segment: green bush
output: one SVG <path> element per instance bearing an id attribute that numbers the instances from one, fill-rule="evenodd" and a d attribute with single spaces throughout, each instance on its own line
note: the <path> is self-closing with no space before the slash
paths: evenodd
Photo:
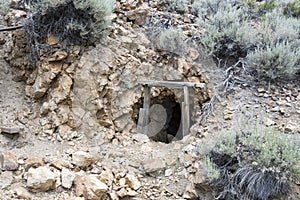
<path id="1" fill-rule="evenodd" d="M 269 78 L 273 80 L 279 78 L 285 79 L 289 79 L 293 77 L 300 69 L 300 48 L 299 46 L 295 48 L 291 43 L 287 42 L 280 42 L 282 43 L 277 43 L 270 45 L 265 46 L 267 47 L 259 47 L 247 55 L 247 62 L 251 71 L 256 72 L 257 76 L 260 77 Z"/>
<path id="2" fill-rule="evenodd" d="M 220 171 L 219 170 L 216 166 L 211 160 L 209 156 L 205 156 L 203 160 L 201 161 L 201 165 L 203 169 L 204 171 L 205 169 L 206 175 L 209 179 L 210 181 L 214 181 L 214 180 L 218 179 L 219 175 L 220 175 Z"/>
<path id="3" fill-rule="evenodd" d="M 295 18 L 285 16 L 280 10 L 276 9 L 275 9 L 271 12 L 267 13 L 263 16 L 261 21 L 257 28 L 261 36 L 260 46 L 271 45 L 275 45 L 275 43 L 283 41 L 287 41 L 292 42 L 296 39 L 299 38 L 300 26 L 300 21 Z"/>
<path id="4" fill-rule="evenodd" d="M 287 196 L 291 190 L 290 181 L 299 181 L 300 177 L 300 136 L 295 134 L 287 134 L 281 133 L 254 120 L 250 120 L 250 123 L 243 123 L 243 127 L 238 128 L 234 128 L 216 142 L 210 153 L 210 159 L 220 168 L 220 174 L 218 180 L 213 183 L 220 190 L 220 197 L 227 199 L 268 199 L 272 197 L 278 197 Z"/>
<path id="5" fill-rule="evenodd" d="M 171 12 L 175 12 L 174 11 L 181 14 L 188 12 L 188 6 L 190 2 L 189 0 L 167 0 L 166 3 L 166 9 Z"/>
<path id="6" fill-rule="evenodd" d="M 251 36 L 251 39 L 243 36 L 244 35 L 254 33 L 249 30 L 250 26 L 247 23 L 247 8 L 245 7 L 233 6 L 229 4 L 224 6 L 216 7 L 217 10 L 213 9 L 202 11 L 204 10 L 198 12 L 210 12 L 209 17 L 199 17 L 199 27 L 206 31 L 200 35 L 199 39 L 201 44 L 205 46 L 207 50 L 210 55 L 215 55 L 218 57 L 236 57 L 239 55 L 244 55 L 253 44 L 251 42 L 247 42 L 255 38 L 255 35 Z"/>
<path id="7" fill-rule="evenodd" d="M 269 10 L 272 10 L 276 8 L 281 8 L 285 15 L 290 16 L 299 17 L 300 15 L 300 1 L 298 0 L 267 0 L 263 2 L 260 9 L 263 12 L 265 12 Z"/>
<path id="8" fill-rule="evenodd" d="M 48 0 L 31 1 L 31 17 L 26 20 L 23 25 L 30 50 L 31 50 L 31 58 L 36 61 L 41 50 L 48 47 L 45 41 L 49 34 L 56 36 L 59 42 L 63 47 L 67 47 L 71 45 L 86 45 L 91 44 L 103 38 L 108 33 L 109 17 L 112 11 L 115 0 L 65 0 L 61 1 L 55 0 L 56 1 Z"/>
<path id="9" fill-rule="evenodd" d="M 161 30 L 158 36 L 158 40 L 157 49 L 162 52 L 164 53 L 181 56 L 182 54 L 183 56 L 184 48 L 184 41 L 182 37 L 182 30 L 179 28 L 170 28 Z"/>
<path id="10" fill-rule="evenodd" d="M 6 15 L 8 13 L 9 9 L 9 2 L 11 1 L 7 0 L 0 0 L 0 15 Z"/>
<path id="11" fill-rule="evenodd" d="M 192 5 L 192 12 L 198 16 L 200 17 L 204 17 L 211 16 L 217 13 L 219 9 L 226 7 L 234 6 L 234 5 L 239 3 L 238 0 L 194 0 L 193 4 Z"/>
<path id="12" fill-rule="evenodd" d="M 293 1 L 266 1 L 262 4 L 269 7 L 262 12 L 256 11 L 257 4 L 251 1 L 245 0 L 228 0 L 224 1 L 220 0 L 195 0 L 192 6 L 193 12 L 198 14 L 199 18 L 199 28 L 201 32 L 198 36 L 199 40 L 199 44 L 204 46 L 209 54 L 222 59 L 234 59 L 230 61 L 237 61 L 241 58 L 246 58 L 245 61 L 249 67 L 249 71 L 259 77 L 270 79 L 281 78 L 282 80 L 295 78 L 299 70 L 299 45 L 296 44 L 299 39 L 300 25 L 300 21 L 290 15 L 286 15 L 286 8 L 292 5 L 298 5 Z"/>

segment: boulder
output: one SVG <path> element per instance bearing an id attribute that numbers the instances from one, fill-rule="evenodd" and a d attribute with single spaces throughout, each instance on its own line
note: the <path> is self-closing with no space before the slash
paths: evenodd
<path id="1" fill-rule="evenodd" d="M 158 172 L 164 170 L 166 166 L 165 162 L 161 159 L 159 158 L 155 158 L 157 159 L 148 159 L 143 161 L 142 164 L 143 168 L 146 173 Z"/>
<path id="2" fill-rule="evenodd" d="M 93 160 L 93 159 L 92 155 L 86 152 L 82 151 L 78 151 L 72 154 L 72 163 L 77 166 L 80 167 L 87 167 L 92 164 Z"/>
<path id="3" fill-rule="evenodd" d="M 56 177 L 54 173 L 49 168 L 45 166 L 40 166 L 42 167 L 34 168 L 30 168 L 27 174 L 27 188 L 31 191 L 35 192 L 46 191 L 53 189 L 55 189 L 56 179 Z"/>
<path id="4" fill-rule="evenodd" d="M 106 193 L 108 190 L 108 186 L 104 183 L 99 180 L 98 177 L 97 177 L 93 175 L 85 175 L 81 176 L 77 175 L 75 178 L 74 182 L 75 186 L 75 192 L 76 196 L 80 197 L 84 197 L 87 200 L 99 200 L 106 199 Z"/>
<path id="5" fill-rule="evenodd" d="M 5 171 L 13 171 L 18 169 L 18 165 L 19 166 L 17 157 L 9 152 L 5 151 L 0 154 L 0 168 Z"/>
<path id="6" fill-rule="evenodd" d="M 73 182 L 75 178 L 75 174 L 73 172 L 66 168 L 62 168 L 61 174 L 62 186 L 65 188 L 70 189 L 72 186 Z"/>

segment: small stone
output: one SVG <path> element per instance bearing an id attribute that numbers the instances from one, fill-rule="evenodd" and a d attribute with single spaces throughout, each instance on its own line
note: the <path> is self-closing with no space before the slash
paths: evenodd
<path id="1" fill-rule="evenodd" d="M 206 183 L 204 182 L 208 183 L 207 181 L 206 174 L 205 170 L 201 169 L 203 170 L 197 170 L 194 177 L 194 182 L 196 186 L 200 186 L 204 183 Z"/>
<path id="2" fill-rule="evenodd" d="M 82 196 L 87 200 L 98 200 L 105 199 L 106 193 L 108 190 L 108 186 L 104 183 L 99 180 L 96 176 L 92 175 L 85 175 L 83 176 L 76 176 L 74 182 L 75 186 L 75 190 L 76 196 Z"/>
<path id="3" fill-rule="evenodd" d="M 32 195 L 26 190 L 27 189 L 23 187 L 22 183 L 17 183 L 13 185 L 12 186 L 13 193 L 14 192 L 20 199 L 24 199 L 28 200 L 32 199 Z"/>
<path id="4" fill-rule="evenodd" d="M 70 165 L 69 161 L 65 160 L 56 160 L 52 162 L 51 165 L 52 166 L 54 166 L 56 168 L 61 170 L 61 169 L 65 168 L 69 168 L 71 167 L 71 163 Z"/>
<path id="5" fill-rule="evenodd" d="M 112 192 L 108 194 L 111 200 L 119 200 L 119 199 L 118 195 L 114 192 Z"/>
<path id="6" fill-rule="evenodd" d="M 289 121 L 285 127 L 284 131 L 286 132 L 297 133 L 297 132 L 300 133 L 300 125 L 299 127 L 296 123 L 290 122 Z"/>
<path id="7" fill-rule="evenodd" d="M 123 198 L 127 196 L 127 192 L 126 188 L 121 188 L 118 192 L 117 190 L 117 195 L 121 198 Z"/>
<path id="8" fill-rule="evenodd" d="M 269 96 L 269 94 L 265 93 L 263 95 L 264 98 L 268 98 Z"/>
<path id="9" fill-rule="evenodd" d="M 186 199 L 197 199 L 198 195 L 196 190 L 195 189 L 192 184 L 188 184 L 183 195 L 183 198 Z"/>
<path id="10" fill-rule="evenodd" d="M 266 90 L 263 88 L 261 87 L 256 90 L 260 93 L 264 93 Z"/>
<path id="11" fill-rule="evenodd" d="M 50 111 L 50 106 L 49 102 L 44 102 L 40 108 L 40 113 L 43 117 L 44 116 Z"/>
<path id="12" fill-rule="evenodd" d="M 5 171 L 13 171 L 17 170 L 19 166 L 17 157 L 12 154 L 9 152 L 5 151 L 0 154 L 0 168 Z"/>
<path id="13" fill-rule="evenodd" d="M 24 165 L 25 163 L 26 162 L 22 159 L 18 159 L 18 164 L 20 165 Z"/>
<path id="14" fill-rule="evenodd" d="M 126 179 L 126 183 L 128 184 L 131 189 L 137 190 L 141 187 L 141 183 L 140 182 L 134 175 L 128 174 L 127 174 L 125 178 Z"/>
<path id="15" fill-rule="evenodd" d="M 199 53 L 197 50 L 197 49 L 191 47 L 186 51 L 189 52 L 189 58 L 193 61 L 197 60 L 200 54 Z"/>
<path id="16" fill-rule="evenodd" d="M 55 61 L 60 61 L 64 59 L 68 56 L 68 53 L 64 51 L 56 51 L 53 55 L 48 58 L 49 63 L 50 62 Z"/>
<path id="17" fill-rule="evenodd" d="M 62 168 L 61 175 L 62 186 L 65 188 L 70 189 L 72 186 L 73 182 L 75 178 L 75 174 L 73 172 L 66 168 Z"/>
<path id="18" fill-rule="evenodd" d="M 163 170 L 166 166 L 165 162 L 161 159 L 159 158 L 155 158 L 157 159 L 148 159 L 143 161 L 142 164 L 143 167 L 145 172 L 148 173 L 155 172 Z"/>
<path id="19" fill-rule="evenodd" d="M 173 170 L 172 169 L 169 169 L 165 170 L 165 176 L 168 177 L 172 175 L 173 174 Z"/>
<path id="20" fill-rule="evenodd" d="M 270 110 L 273 112 L 277 112 L 281 109 L 277 106 L 275 107 L 274 107 Z"/>
<path id="21" fill-rule="evenodd" d="M 3 133 L 12 135 L 21 133 L 24 129 L 14 125 L 9 125 L 3 126 L 4 125 L 0 126 L 0 133 Z"/>
<path id="22" fill-rule="evenodd" d="M 124 187 L 126 183 L 126 179 L 125 178 L 121 178 L 120 180 L 119 178 L 119 186 Z"/>
<path id="23" fill-rule="evenodd" d="M 292 107 L 292 104 L 290 103 L 286 103 L 287 108 L 288 107 Z"/>
<path id="24" fill-rule="evenodd" d="M 58 43 L 58 38 L 52 34 L 48 34 L 47 37 L 47 43 L 50 45 L 54 45 Z"/>
<path id="25" fill-rule="evenodd" d="M 133 140 L 136 141 L 143 143 L 147 143 L 151 141 L 150 140 L 148 136 L 144 134 L 138 133 L 136 135 L 135 133 L 132 137 Z"/>
<path id="26" fill-rule="evenodd" d="M 12 171 L 4 171 L 6 172 L 2 172 L 0 175 L 0 189 L 3 189 L 11 185 L 13 181 L 13 175 Z"/>
<path id="27" fill-rule="evenodd" d="M 279 113 L 280 111 L 280 114 L 284 115 L 285 113 L 285 109 L 284 108 L 280 108 Z"/>
<path id="28" fill-rule="evenodd" d="M 224 114 L 224 119 L 227 120 L 231 120 L 232 119 L 232 115 L 228 113 Z"/>
<path id="29" fill-rule="evenodd" d="M 265 125 L 268 126 L 272 126 L 276 124 L 277 123 L 269 118 L 266 118 L 266 120 Z"/>
<path id="30" fill-rule="evenodd" d="M 138 195 L 138 194 L 137 192 L 132 190 L 129 188 L 125 189 L 127 188 L 121 188 L 118 192 L 117 190 L 117 194 L 120 198 L 129 197 L 133 197 Z"/>
<path id="31" fill-rule="evenodd" d="M 277 105 L 284 105 L 288 102 L 285 100 L 279 100 L 275 103 L 277 103 Z"/>
<path id="32" fill-rule="evenodd" d="M 127 196 L 132 197 L 139 195 L 138 194 L 136 191 L 132 190 L 129 188 L 127 190 Z"/>
<path id="33" fill-rule="evenodd" d="M 28 158 L 25 162 L 25 170 L 27 170 L 32 167 L 35 168 L 42 166 L 44 163 L 43 159 L 39 157 L 32 157 Z"/>
<path id="34" fill-rule="evenodd" d="M 47 167 L 46 166 L 42 166 L 35 169 L 36 168 L 30 168 L 27 174 L 27 188 L 31 191 L 35 192 L 46 191 L 53 189 L 55 189 L 56 178 L 54 173 Z"/>
<path id="35" fill-rule="evenodd" d="M 108 169 L 103 170 L 101 174 L 100 175 L 100 180 L 108 185 L 112 185 L 113 182 L 115 177 L 114 176 L 111 170 L 107 168 Z"/>
<path id="36" fill-rule="evenodd" d="M 93 161 L 92 156 L 92 155 L 86 152 L 82 151 L 78 151 L 72 154 L 72 163 L 76 165 L 77 166 L 82 167 L 84 167 L 82 168 L 87 167 L 92 164 Z"/>

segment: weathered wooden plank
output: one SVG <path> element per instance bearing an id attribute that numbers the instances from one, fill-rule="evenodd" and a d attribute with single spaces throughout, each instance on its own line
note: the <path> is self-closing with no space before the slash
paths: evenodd
<path id="1" fill-rule="evenodd" d="M 143 85 L 146 85 L 150 87 L 160 87 L 175 88 L 192 87 L 204 88 L 207 85 L 204 83 L 196 83 L 188 82 L 170 81 L 139 81 L 137 82 Z"/>
<path id="2" fill-rule="evenodd" d="M 4 27 L 0 27 L 0 32 L 5 31 L 11 31 L 16 30 L 24 27 L 22 26 L 24 25 L 16 25 L 18 26 Z"/>
<path id="3" fill-rule="evenodd" d="M 149 109 L 141 108 L 139 112 L 139 116 L 137 128 L 137 133 L 140 133 L 147 134 L 148 132 L 149 114 Z"/>
<path id="4" fill-rule="evenodd" d="M 151 90 L 152 89 L 148 86 L 146 84 L 144 87 L 144 97 L 143 108 L 149 109 L 150 107 Z"/>
<path id="5" fill-rule="evenodd" d="M 184 108 L 184 112 L 185 118 L 184 116 L 185 124 L 185 130 L 183 132 L 183 137 L 189 133 L 190 125 L 190 104 L 189 93 L 189 89 L 186 85 L 184 88 L 184 105 L 183 110 Z"/>
<path id="6" fill-rule="evenodd" d="M 183 101 L 181 104 L 181 116 L 182 132 L 182 137 L 186 136 L 187 134 L 187 122 L 186 115 L 187 117 L 185 110 L 185 104 Z"/>

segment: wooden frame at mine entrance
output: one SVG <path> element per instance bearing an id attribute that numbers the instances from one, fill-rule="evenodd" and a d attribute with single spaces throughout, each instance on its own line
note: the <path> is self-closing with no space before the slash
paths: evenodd
<path id="1" fill-rule="evenodd" d="M 182 137 L 186 136 L 189 132 L 190 126 L 190 109 L 189 88 L 192 87 L 204 88 L 206 83 L 179 82 L 177 81 L 139 81 L 138 83 L 142 85 L 144 89 L 144 95 L 143 108 L 140 108 L 138 121 L 137 130 L 138 133 L 142 133 L 147 135 L 148 132 L 149 116 L 150 101 L 151 95 L 151 87 L 156 87 L 177 88 L 183 88 L 184 95 L 184 99 L 182 103 L 181 104 L 181 113 L 182 133 Z"/>

